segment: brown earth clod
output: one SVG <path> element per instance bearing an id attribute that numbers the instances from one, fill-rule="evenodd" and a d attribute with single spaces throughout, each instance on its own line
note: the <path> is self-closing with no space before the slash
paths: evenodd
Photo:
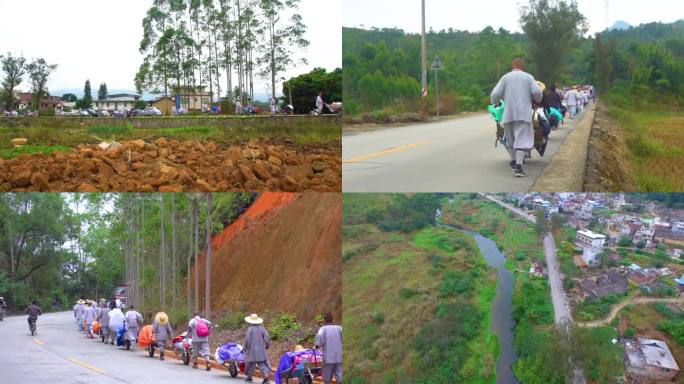
<path id="1" fill-rule="evenodd" d="M 97 191 L 144 192 L 156 191 L 175 192 L 193 191 L 200 192 L 245 191 L 300 191 L 341 192 L 341 141 L 310 144 L 296 144 L 286 139 L 253 140 L 225 147 L 213 142 L 179 141 L 172 139 L 158 138 L 151 143 L 143 140 L 123 141 L 119 149 L 104 149 L 96 145 L 79 145 L 71 153 L 54 152 L 49 155 L 39 154 L 25 154 L 12 159 L 0 161 L 0 179 L 4 191 L 22 191 L 93 192 Z"/>

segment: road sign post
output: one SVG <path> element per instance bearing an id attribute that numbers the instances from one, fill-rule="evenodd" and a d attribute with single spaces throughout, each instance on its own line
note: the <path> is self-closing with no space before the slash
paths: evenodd
<path id="1" fill-rule="evenodd" d="M 443 66 L 441 61 L 438 56 L 435 56 L 435 57 L 432 63 L 432 68 L 435 72 L 436 88 L 435 96 L 436 94 L 436 109 L 437 117 L 440 117 L 439 104 L 439 98 L 438 77 L 438 71 L 441 70 Z"/>

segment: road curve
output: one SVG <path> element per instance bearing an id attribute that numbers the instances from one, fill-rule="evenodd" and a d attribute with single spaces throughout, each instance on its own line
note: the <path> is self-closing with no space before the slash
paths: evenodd
<path id="1" fill-rule="evenodd" d="M 516 192 L 529 191 L 565 140 L 568 134 L 584 116 L 583 112 L 578 119 L 566 121 L 565 125 L 550 134 L 546 155 L 542 157 L 535 151 L 525 165 L 527 177 L 515 178 L 508 164 L 510 157 L 503 147 L 494 148 L 496 126 L 487 114 L 478 114 L 435 122 L 398 127 L 387 127 L 371 131 L 359 132 L 343 131 L 343 192 Z"/>
<path id="2" fill-rule="evenodd" d="M 38 334 L 32 338 L 28 330 L 26 316 L 9 317 L 0 323 L 0 329 L 3 336 L 3 351 L 0 366 L 1 382 L 11 384 L 18 383 L 82 383 L 95 384 L 146 383 L 185 384 L 194 382 L 211 383 L 243 383 L 245 378 L 232 379 L 225 370 L 214 369 L 208 373 L 201 368 L 196 370 L 173 358 L 168 358 L 164 361 L 149 358 L 145 350 L 127 351 L 86 338 L 76 330 L 76 325 L 71 312 L 61 312 L 43 315 L 39 319 L 37 325 Z"/>

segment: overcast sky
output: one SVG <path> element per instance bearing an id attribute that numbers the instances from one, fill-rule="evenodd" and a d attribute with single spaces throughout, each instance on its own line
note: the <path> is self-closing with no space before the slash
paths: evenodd
<path id="1" fill-rule="evenodd" d="M 529 2 L 518 0 L 486 0 L 482 1 L 426 0 L 426 18 L 427 30 L 431 27 L 437 31 L 451 27 L 458 30 L 479 31 L 490 25 L 496 29 L 503 27 L 510 31 L 521 31 L 518 23 L 519 17 L 518 7 Z M 578 0 L 580 10 L 589 21 L 590 33 L 604 30 L 619 20 L 623 20 L 633 25 L 654 21 L 671 22 L 684 18 L 684 0 Z M 408 32 L 419 33 L 421 26 L 421 0 L 343 0 L 343 25 L 350 27 L 397 27 Z M 608 13 L 606 14 L 605 3 L 608 3 Z"/>
<path id="2" fill-rule="evenodd" d="M 48 83 L 49 89 L 82 88 L 86 79 L 90 78 L 94 93 L 101 82 L 106 82 L 109 89 L 134 89 L 133 80 L 143 56 L 137 51 L 142 37 L 142 20 L 153 0 L 0 0 L 0 53 L 22 54 L 28 59 L 42 56 L 50 63 L 58 63 L 59 67 Z M 323 67 L 331 70 L 341 66 L 341 18 L 342 0 L 315 0 L 301 0 L 299 12 L 308 28 L 307 37 L 311 44 L 304 53 L 309 65 L 301 65 L 285 74 L 285 78 L 308 72 L 314 67 Z M 255 86 L 256 94 L 264 94 L 269 89 L 268 82 L 260 79 Z M 20 88 L 29 89 L 26 80 Z"/>

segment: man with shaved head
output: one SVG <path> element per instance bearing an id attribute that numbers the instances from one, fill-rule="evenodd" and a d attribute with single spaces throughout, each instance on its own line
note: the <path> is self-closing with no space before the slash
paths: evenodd
<path id="1" fill-rule="evenodd" d="M 502 122 L 504 129 L 507 148 L 511 159 L 510 166 L 516 177 L 524 177 L 525 173 L 522 166 L 526 153 L 534 147 L 533 114 L 533 102 L 540 103 L 542 98 L 542 91 L 533 76 L 524 71 L 524 63 L 522 59 L 516 57 L 512 62 L 512 70 L 503 76 L 492 92 L 491 97 L 492 104 L 498 104 L 503 100 L 505 104 Z"/>

